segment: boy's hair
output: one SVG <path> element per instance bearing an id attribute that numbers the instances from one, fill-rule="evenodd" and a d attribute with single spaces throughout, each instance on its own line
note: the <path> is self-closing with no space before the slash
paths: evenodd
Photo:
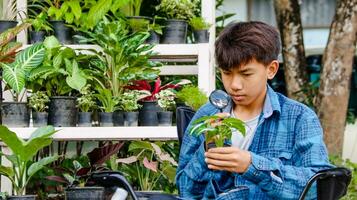
<path id="1" fill-rule="evenodd" d="M 241 66 L 249 63 L 254 59 L 258 62 L 267 65 L 272 61 L 277 59 L 280 52 L 280 37 L 278 31 L 273 27 L 262 22 L 253 21 L 249 22 L 240 22 L 231 24 L 222 31 L 215 43 L 215 54 L 218 67 L 224 70 L 228 70 L 234 67 Z"/>

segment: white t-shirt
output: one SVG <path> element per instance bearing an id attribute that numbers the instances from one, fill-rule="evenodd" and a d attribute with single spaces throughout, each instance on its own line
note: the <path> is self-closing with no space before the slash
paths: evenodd
<path id="1" fill-rule="evenodd" d="M 249 147 L 252 142 L 258 124 L 259 116 L 261 115 L 257 115 L 257 116 L 249 120 L 245 121 L 244 120 L 246 132 L 245 137 L 237 130 L 233 131 L 232 134 L 231 141 L 232 139 L 232 147 L 236 147 L 241 149 L 244 150 L 248 150 Z M 236 118 L 232 109 L 231 116 L 232 116 Z"/>

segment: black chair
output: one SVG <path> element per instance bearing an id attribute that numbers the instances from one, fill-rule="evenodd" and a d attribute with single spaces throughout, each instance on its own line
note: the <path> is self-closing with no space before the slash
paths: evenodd
<path id="1" fill-rule="evenodd" d="M 165 200 L 177 200 L 178 198 L 177 196 L 169 194 L 166 194 L 154 192 L 141 192 L 135 191 L 126 179 L 120 172 L 108 171 L 104 171 L 100 172 L 96 172 L 92 173 L 87 182 L 88 183 L 89 181 L 90 185 L 99 185 L 105 187 L 105 188 L 118 187 L 122 188 L 128 192 L 128 196 L 132 197 L 129 199 L 138 200 L 142 199 L 149 200 L 158 200 L 156 199 Z"/>
<path id="2" fill-rule="evenodd" d="M 314 176 L 310 178 L 301 195 L 299 199 L 303 200 L 314 182 L 317 181 L 317 200 L 335 200 L 340 198 L 346 194 L 348 186 L 351 180 L 351 172 L 348 168 L 338 167 L 334 168 L 318 171 Z M 177 132 L 180 145 L 181 146 L 183 136 L 185 131 L 195 112 L 191 108 L 187 107 L 178 107 L 176 110 Z"/>

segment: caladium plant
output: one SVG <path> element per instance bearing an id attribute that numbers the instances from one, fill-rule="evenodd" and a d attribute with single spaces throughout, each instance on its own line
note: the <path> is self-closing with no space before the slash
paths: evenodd
<path id="1" fill-rule="evenodd" d="M 130 85 L 126 86 L 127 89 L 134 90 L 144 90 L 149 92 L 151 94 L 150 95 L 142 99 L 144 101 L 156 101 L 157 99 L 156 94 L 157 94 L 161 91 L 168 89 L 176 89 L 181 86 L 187 84 L 191 83 L 192 82 L 186 79 L 175 80 L 168 83 L 162 86 L 161 85 L 161 81 L 159 77 L 155 80 L 154 87 L 151 87 L 151 86 L 148 80 L 139 80 L 133 81 Z"/>
<path id="2" fill-rule="evenodd" d="M 215 143 L 216 147 L 223 147 L 226 140 L 230 140 L 232 136 L 232 131 L 235 129 L 240 132 L 244 137 L 246 132 L 244 122 L 236 118 L 230 117 L 228 115 L 216 114 L 218 115 L 206 116 L 202 117 L 194 121 L 189 132 L 190 135 L 199 136 L 203 133 L 205 133 L 206 145 L 211 143 Z"/>

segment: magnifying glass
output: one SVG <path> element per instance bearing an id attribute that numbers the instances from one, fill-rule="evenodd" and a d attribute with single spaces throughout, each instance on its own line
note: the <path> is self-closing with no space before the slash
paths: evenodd
<path id="1" fill-rule="evenodd" d="M 225 92 L 222 90 L 216 89 L 218 90 L 215 90 L 210 94 L 209 99 L 210 103 L 220 110 L 220 112 L 223 112 L 223 109 L 227 106 L 228 106 L 230 100 L 230 96 Z"/>

